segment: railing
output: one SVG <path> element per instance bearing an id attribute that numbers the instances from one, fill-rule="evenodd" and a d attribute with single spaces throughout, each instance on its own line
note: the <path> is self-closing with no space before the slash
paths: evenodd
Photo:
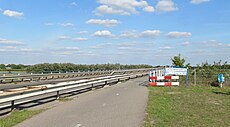
<path id="1" fill-rule="evenodd" d="M 143 73 L 131 74 L 113 75 L 100 77 L 96 78 L 89 79 L 85 80 L 86 79 L 76 81 L 62 82 L 55 84 L 46 84 L 37 86 L 37 87 L 40 87 L 42 89 L 30 90 L 29 92 L 25 90 L 13 92 L 15 93 L 11 95 L 9 94 L 5 94 L 8 95 L 0 99 L 0 105 L 1 105 L 0 109 L 6 109 L 10 107 L 11 108 L 11 112 L 15 107 L 15 105 L 18 105 L 26 102 L 30 102 L 33 101 L 27 98 L 35 97 L 39 97 L 34 99 L 33 100 L 37 100 L 41 95 L 46 95 L 50 93 L 56 93 L 56 98 L 58 98 L 60 97 L 60 93 L 61 91 L 67 93 L 65 92 L 77 91 L 87 89 L 91 89 L 96 87 L 103 86 L 113 83 L 116 83 L 123 80 L 128 80 L 134 78 L 143 76 L 148 74 L 145 72 L 141 72 Z M 4 96 L 4 92 L 0 95 Z M 37 88 L 34 86 L 33 87 Z"/>
<path id="2" fill-rule="evenodd" d="M 54 79 L 67 78 L 71 78 L 85 76 L 96 75 L 109 74 L 107 75 L 118 74 L 130 73 L 137 72 L 146 72 L 150 70 L 151 70 L 151 68 L 148 68 L 144 69 L 135 69 L 123 70 L 119 70 L 111 71 L 113 70 L 107 71 L 102 71 L 84 72 L 75 72 L 59 73 L 41 74 L 33 74 L 23 75 L 5 76 L 0 76 L 0 84 L 3 83 L 23 82 L 28 81 L 32 81 L 49 80 Z"/>

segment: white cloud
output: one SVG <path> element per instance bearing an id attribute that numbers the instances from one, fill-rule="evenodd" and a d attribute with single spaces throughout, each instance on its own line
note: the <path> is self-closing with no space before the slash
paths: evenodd
<path id="1" fill-rule="evenodd" d="M 23 45 L 25 44 L 19 41 L 11 40 L 0 38 L 0 45 Z"/>
<path id="2" fill-rule="evenodd" d="M 80 31 L 76 33 L 80 34 L 87 34 L 89 32 L 87 31 Z"/>
<path id="3" fill-rule="evenodd" d="M 102 5 L 98 7 L 97 6 L 95 13 L 97 14 L 95 15 L 108 14 L 113 14 L 126 15 L 130 15 L 130 13 L 120 9 L 116 9 L 108 6 L 106 5 Z"/>
<path id="4" fill-rule="evenodd" d="M 64 36 L 59 36 L 58 39 L 61 40 L 68 40 L 72 38 L 68 36 L 66 36 L 62 35 Z"/>
<path id="5" fill-rule="evenodd" d="M 145 11 L 149 12 L 153 12 L 154 8 L 152 6 L 148 5 L 148 3 L 144 0 L 139 1 L 135 0 L 104 0 L 98 0 L 98 2 L 103 5 L 100 5 L 100 6 L 96 8 L 96 14 L 112 14 L 127 15 L 134 14 L 138 13 L 137 8 L 141 8 Z"/>
<path id="6" fill-rule="evenodd" d="M 77 3 L 75 2 L 70 3 L 71 6 L 77 6 Z"/>
<path id="7" fill-rule="evenodd" d="M 20 17 L 24 16 L 24 13 L 10 10 L 5 10 L 4 12 L 3 10 L 3 15 L 11 17 Z"/>
<path id="8" fill-rule="evenodd" d="M 189 41 L 187 41 L 179 43 L 179 45 L 183 46 L 187 46 L 191 44 Z"/>
<path id="9" fill-rule="evenodd" d="M 165 47 L 161 47 L 159 48 L 164 50 L 165 49 L 173 49 L 173 47 L 169 46 L 163 46 Z"/>
<path id="10" fill-rule="evenodd" d="M 146 30 L 142 32 L 141 35 L 143 37 L 154 37 L 159 36 L 161 32 L 159 31 L 161 30 Z"/>
<path id="11" fill-rule="evenodd" d="M 110 31 L 106 30 L 101 30 L 103 31 L 97 31 L 92 35 L 99 37 L 114 37 L 116 35 L 113 35 Z"/>
<path id="12" fill-rule="evenodd" d="M 212 47 L 223 46 L 224 44 L 219 41 L 215 40 L 207 40 L 209 41 L 205 41 L 199 42 L 203 45 L 202 46 L 208 47 Z"/>
<path id="13" fill-rule="evenodd" d="M 119 47 L 130 47 L 139 46 L 137 44 L 139 43 L 133 42 L 126 42 L 124 43 L 120 43 L 116 45 Z"/>
<path id="14" fill-rule="evenodd" d="M 79 50 L 81 48 L 77 47 L 64 47 L 64 49 L 69 50 Z"/>
<path id="15" fill-rule="evenodd" d="M 184 32 L 172 31 L 174 32 L 169 32 L 167 35 L 168 37 L 173 38 L 187 38 L 192 36 L 192 33 L 188 32 Z"/>
<path id="16" fill-rule="evenodd" d="M 117 20 L 113 19 L 109 20 L 109 19 L 104 20 L 98 19 L 91 19 L 86 22 L 88 24 L 100 25 L 107 26 L 105 27 L 115 26 L 119 24 L 120 22 Z"/>
<path id="17" fill-rule="evenodd" d="M 209 2 L 211 0 L 191 0 L 190 3 L 195 4 L 200 4 L 205 2 Z"/>
<path id="18" fill-rule="evenodd" d="M 178 10 L 178 9 L 175 4 L 172 0 L 161 0 L 157 3 L 156 8 L 156 10 L 159 12 L 169 12 Z"/>
<path id="19" fill-rule="evenodd" d="M 147 37 L 155 37 L 159 36 L 161 32 L 159 31 L 161 30 L 146 30 L 142 32 L 130 31 L 126 31 L 121 34 L 120 33 L 120 37 L 125 38 L 132 38 L 130 39 L 134 38 Z"/>
<path id="20" fill-rule="evenodd" d="M 74 24 L 70 23 L 61 23 L 60 25 L 65 27 L 69 27 L 74 26 Z"/>
<path id="21" fill-rule="evenodd" d="M 123 31 L 121 35 L 120 33 L 120 37 L 125 38 L 139 38 L 139 34 L 137 32 L 133 31 L 125 31 L 124 33 Z"/>
<path id="22" fill-rule="evenodd" d="M 154 12 L 155 9 L 153 8 L 155 7 L 149 6 L 145 7 L 142 9 L 147 12 Z"/>
<path id="23" fill-rule="evenodd" d="M 73 41 L 78 41 L 76 42 L 81 41 L 87 41 L 89 39 L 87 38 L 80 37 L 74 38 L 73 38 L 69 36 L 60 36 L 59 35 L 58 40 L 62 40 Z"/>
<path id="24" fill-rule="evenodd" d="M 94 49 L 100 49 L 110 47 L 111 49 L 112 43 L 102 43 L 100 44 L 99 44 L 95 46 L 92 46 L 89 48 Z"/>
<path id="25" fill-rule="evenodd" d="M 72 38 L 73 41 L 87 41 L 89 39 L 87 38 L 77 37 L 79 38 Z"/>

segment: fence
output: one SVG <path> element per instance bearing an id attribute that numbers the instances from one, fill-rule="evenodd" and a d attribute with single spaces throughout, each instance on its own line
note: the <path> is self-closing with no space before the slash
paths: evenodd
<path id="1" fill-rule="evenodd" d="M 210 85 L 217 86 L 218 84 L 217 80 L 218 74 L 223 74 L 225 78 L 224 86 L 230 86 L 230 69 L 189 69 L 189 85 Z M 185 76 L 180 76 L 180 82 L 181 84 L 185 84 Z"/>

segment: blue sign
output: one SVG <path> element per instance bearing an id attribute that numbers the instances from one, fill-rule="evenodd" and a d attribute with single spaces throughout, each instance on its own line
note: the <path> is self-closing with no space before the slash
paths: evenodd
<path id="1" fill-rule="evenodd" d="M 222 74 L 218 74 L 218 82 L 223 83 L 224 81 L 224 75 Z"/>

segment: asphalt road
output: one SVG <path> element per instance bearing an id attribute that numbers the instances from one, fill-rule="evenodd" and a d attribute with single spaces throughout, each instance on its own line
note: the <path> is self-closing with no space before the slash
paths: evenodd
<path id="1" fill-rule="evenodd" d="M 16 127 L 140 127 L 143 121 L 145 114 L 145 108 L 147 103 L 148 89 L 144 86 L 140 86 L 139 84 L 147 80 L 146 76 L 141 78 L 134 79 L 126 82 L 115 84 L 117 85 L 110 86 L 80 95 L 79 97 L 76 97 L 72 100 L 59 105 L 55 107 L 45 111 L 40 114 L 29 119 L 17 125 Z"/>

